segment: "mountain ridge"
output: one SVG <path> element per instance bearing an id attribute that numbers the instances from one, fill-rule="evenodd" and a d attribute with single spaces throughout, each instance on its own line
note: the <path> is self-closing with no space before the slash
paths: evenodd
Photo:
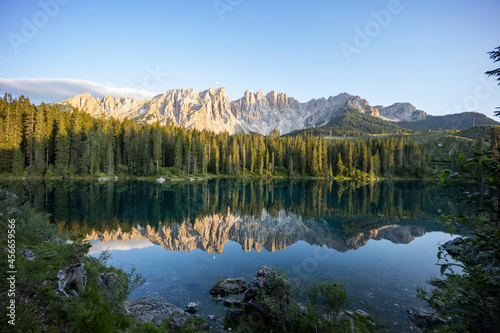
<path id="1" fill-rule="evenodd" d="M 212 88 L 199 92 L 191 88 L 187 89 L 173 89 L 147 100 L 140 100 L 127 97 L 111 97 L 95 98 L 87 93 L 74 96 L 57 104 L 69 107 L 78 108 L 96 117 L 107 118 L 112 117 L 122 120 L 126 118 L 130 118 L 140 122 L 152 123 L 158 121 L 163 125 L 169 123 L 180 126 L 201 130 L 205 129 L 217 132 L 228 132 L 232 134 L 243 131 L 249 133 L 255 132 L 267 135 L 273 130 L 278 129 L 283 134 L 302 129 L 320 127 L 326 125 L 333 118 L 343 113 L 349 108 L 353 108 L 364 114 L 395 122 L 403 120 L 413 121 L 425 118 L 427 114 L 423 110 L 418 110 L 409 103 L 396 103 L 388 107 L 379 106 L 375 107 L 371 106 L 368 101 L 358 96 L 343 93 L 325 98 L 313 99 L 307 102 L 302 103 L 285 93 L 281 93 L 273 90 L 266 94 L 261 90 L 254 92 L 247 90 L 240 99 L 231 101 L 223 88 Z"/>
<path id="2" fill-rule="evenodd" d="M 163 125 L 168 124 L 201 130 L 209 130 L 217 133 L 224 132 L 231 134 L 242 132 L 268 135 L 274 130 L 278 130 L 282 134 L 298 133 L 305 130 L 310 130 L 344 134 L 348 133 L 371 134 L 395 132 L 402 128 L 408 129 L 425 130 L 430 128 L 453 129 L 463 130 L 476 125 L 500 125 L 500 123 L 481 114 L 475 114 L 472 122 L 472 113 L 464 113 L 440 116 L 433 116 L 407 102 L 398 102 L 386 107 L 379 105 L 373 106 L 365 99 L 344 92 L 327 98 L 312 99 L 304 104 L 285 93 L 271 91 L 266 94 L 261 90 L 254 92 L 247 90 L 240 99 L 232 100 L 226 95 L 225 88 L 212 88 L 199 92 L 192 88 L 186 89 L 172 89 L 146 100 L 140 100 L 127 97 L 109 97 L 95 98 L 88 93 L 77 95 L 57 104 L 70 109 L 78 108 L 96 117 L 103 118 L 132 119 L 140 123 L 151 123 L 158 122 Z M 358 116 L 352 116 L 349 124 L 344 124 L 345 114 L 354 110 L 358 112 Z"/>

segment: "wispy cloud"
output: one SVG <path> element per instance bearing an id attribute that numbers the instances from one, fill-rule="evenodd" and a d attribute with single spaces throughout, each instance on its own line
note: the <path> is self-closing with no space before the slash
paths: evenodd
<path id="1" fill-rule="evenodd" d="M 139 99 L 149 99 L 156 95 L 157 93 L 142 89 L 138 89 L 129 87 L 116 87 L 110 84 L 101 84 L 86 80 L 63 78 L 22 78 L 12 79 L 0 78 L 0 91 L 2 95 L 7 92 L 17 96 L 23 95 L 35 103 L 42 102 L 58 102 L 79 94 L 86 93 L 90 93 L 93 97 L 100 98 L 107 95 L 114 97 L 129 97 Z"/>

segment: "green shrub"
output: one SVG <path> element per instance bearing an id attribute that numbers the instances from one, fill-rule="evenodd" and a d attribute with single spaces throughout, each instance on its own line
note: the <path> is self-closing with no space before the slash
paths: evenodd
<path id="1" fill-rule="evenodd" d="M 448 170 L 441 170 L 441 180 L 447 184 L 454 184 L 463 195 L 461 201 L 473 208 L 480 215 L 476 216 L 466 216 L 462 214 L 443 216 L 444 221 L 448 225 L 451 234 L 457 229 L 467 231 L 470 235 L 459 240 L 447 248 L 439 247 L 438 257 L 442 275 L 445 279 L 434 279 L 429 282 L 436 288 L 429 294 L 419 288 L 418 291 L 420 298 L 424 299 L 443 317 L 452 319 L 445 329 L 460 332 L 500 332 L 500 259 L 499 199 L 500 195 L 500 160 L 498 156 L 488 156 L 484 155 L 466 161 L 464 172 L 452 172 Z M 464 160 L 464 156 L 460 156 L 458 160 Z M 450 255 L 455 261 L 449 260 Z"/>

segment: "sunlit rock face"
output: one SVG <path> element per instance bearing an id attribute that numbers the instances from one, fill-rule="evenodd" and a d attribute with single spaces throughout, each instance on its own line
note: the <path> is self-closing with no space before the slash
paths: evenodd
<path id="1" fill-rule="evenodd" d="M 396 103 L 387 107 L 379 106 L 375 106 L 379 111 L 380 117 L 390 120 L 397 121 L 414 121 L 421 120 L 425 119 L 427 115 L 424 111 L 416 109 L 416 107 L 409 103 Z"/>
<path id="2" fill-rule="evenodd" d="M 222 253 L 225 246 L 229 240 L 239 243 L 245 252 L 253 250 L 260 252 L 263 248 L 271 252 L 283 249 L 301 240 L 313 245 L 323 246 L 343 252 L 362 247 L 371 239 L 386 239 L 394 243 L 407 244 L 426 233 L 422 227 L 391 225 L 360 233 L 353 237 L 347 238 L 330 228 L 326 222 L 321 220 L 313 220 L 305 221 L 300 217 L 292 213 L 287 214 L 284 210 L 280 211 L 277 216 L 272 217 L 264 210 L 260 218 L 248 216 L 242 217 L 228 212 L 226 216 L 218 214 L 211 215 L 181 224 L 174 223 L 170 226 L 159 225 L 157 229 L 150 226 L 133 228 L 128 232 L 123 232 L 119 229 L 115 231 L 98 232 L 94 231 L 86 236 L 87 240 L 98 239 L 104 242 L 115 241 L 127 241 L 135 239 L 144 239 L 171 251 L 184 251 L 188 252 L 197 249 L 210 253 Z"/>
<path id="3" fill-rule="evenodd" d="M 420 120 L 426 118 L 426 113 L 417 109 L 409 103 L 397 103 L 387 107 L 378 106 L 373 108 L 365 99 L 345 93 L 339 94 L 333 97 L 316 99 L 302 103 L 284 93 L 273 91 L 266 94 L 261 90 L 255 93 L 247 90 L 242 98 L 232 102 L 227 95 L 224 88 L 214 88 L 199 92 L 192 89 L 177 89 L 171 90 L 147 100 L 138 100 L 130 98 L 113 98 L 109 96 L 95 99 L 88 93 L 75 96 L 60 103 L 74 108 L 78 108 L 96 117 L 107 118 L 113 117 L 122 120 L 126 118 L 130 118 L 142 123 L 152 123 L 169 124 L 201 130 L 206 129 L 217 133 L 224 132 L 231 134 L 239 132 L 268 134 L 274 130 L 279 130 L 282 135 L 299 129 L 322 126 L 335 121 L 335 117 L 352 108 L 369 115 L 395 121 L 404 120 Z"/>

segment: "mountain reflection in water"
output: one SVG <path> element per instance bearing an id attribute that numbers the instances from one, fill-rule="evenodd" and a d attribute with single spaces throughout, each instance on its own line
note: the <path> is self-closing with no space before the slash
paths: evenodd
<path id="1" fill-rule="evenodd" d="M 227 180 L 205 182 L 160 184 L 145 182 L 66 182 L 34 183 L 27 187 L 16 183 L 9 184 L 12 190 L 37 207 L 50 213 L 52 221 L 63 231 L 72 231 L 84 236 L 85 240 L 98 239 L 105 242 L 144 239 L 171 251 L 190 251 L 198 249 L 211 253 L 221 253 L 229 240 L 239 243 L 244 251 L 281 250 L 301 240 L 313 245 L 324 246 L 342 252 L 362 247 L 371 239 L 386 239 L 392 242 L 406 244 L 429 231 L 447 231 L 442 225 L 434 223 L 443 212 L 449 213 L 456 208 L 449 198 L 449 193 L 441 187 L 427 185 L 423 182 L 339 183 L 328 181 L 292 181 L 288 182 Z"/>
<path id="2" fill-rule="evenodd" d="M 113 231 L 98 232 L 94 230 L 86 236 L 86 240 L 98 239 L 104 242 L 115 241 L 126 241 L 142 239 L 171 251 L 184 251 L 188 252 L 197 249 L 210 253 L 222 253 L 224 247 L 229 240 L 239 243 L 244 252 L 252 250 L 260 253 L 263 248 L 271 252 L 283 249 L 301 240 L 313 245 L 324 246 L 342 252 L 363 246 L 371 239 L 386 239 L 399 244 L 406 244 L 425 234 L 425 228 L 420 226 L 406 225 L 390 225 L 360 233 L 354 237 L 348 238 L 344 237 L 334 229 L 330 228 L 325 220 L 309 220 L 305 222 L 294 214 L 286 215 L 285 211 L 279 212 L 278 216 L 274 218 L 270 216 L 264 211 L 263 218 L 239 217 L 229 213 L 225 216 L 215 215 L 195 219 L 194 223 L 173 224 L 169 226 L 159 225 L 156 229 L 150 226 L 142 227 L 133 227 L 129 232 L 124 232 L 119 228 Z"/>
<path id="3" fill-rule="evenodd" d="M 403 332 L 412 330 L 405 309 L 423 307 L 415 295 L 417 286 L 426 288 L 428 279 L 439 272 L 436 264 L 437 243 L 451 239 L 447 229 L 440 221 L 441 214 L 457 213 L 460 208 L 450 196 L 450 188 L 423 182 L 339 183 L 328 181 L 248 181 L 226 179 L 200 182 L 158 184 L 144 181 L 116 182 L 6 182 L 2 185 L 39 209 L 51 214 L 51 222 L 57 224 L 61 231 L 73 233 L 91 242 L 91 254 L 95 255 L 109 248 L 113 254 L 109 263 L 118 267 L 135 266 L 148 282 L 134 291 L 132 298 L 146 296 L 154 300 L 163 300 L 183 308 L 189 301 L 200 302 L 200 316 L 212 314 L 224 319 L 225 306 L 214 303 L 208 291 L 216 281 L 229 277 L 241 276 L 250 281 L 261 265 L 276 266 L 285 269 L 291 280 L 307 285 L 314 281 L 341 281 L 354 299 L 352 310 L 361 309 L 373 315 L 376 321 L 386 324 L 386 331 Z"/>

